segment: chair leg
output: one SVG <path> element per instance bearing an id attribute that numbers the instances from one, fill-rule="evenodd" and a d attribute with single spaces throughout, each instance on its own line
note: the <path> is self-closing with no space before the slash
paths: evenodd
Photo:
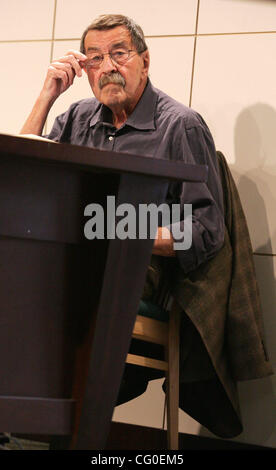
<path id="1" fill-rule="evenodd" d="M 178 450 L 179 446 L 179 421 L 178 417 L 179 409 L 179 336 L 180 314 L 180 308 L 175 300 L 170 312 L 169 327 L 168 352 L 167 350 L 168 358 L 167 389 L 167 429 L 168 449 L 173 450 Z"/>

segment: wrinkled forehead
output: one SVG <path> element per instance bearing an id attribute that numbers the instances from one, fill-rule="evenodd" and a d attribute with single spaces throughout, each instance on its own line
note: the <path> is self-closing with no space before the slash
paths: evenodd
<path id="1" fill-rule="evenodd" d="M 111 49 L 115 47 L 124 47 L 128 48 L 133 47 L 130 33 L 126 27 L 122 26 L 118 26 L 108 30 L 89 30 L 85 38 L 84 45 L 86 54 L 93 51 L 98 50 L 102 51 Z"/>

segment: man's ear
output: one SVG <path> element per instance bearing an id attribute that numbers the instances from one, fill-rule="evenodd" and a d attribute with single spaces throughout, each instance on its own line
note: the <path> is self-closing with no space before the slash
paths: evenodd
<path id="1" fill-rule="evenodd" d="M 150 61 L 149 51 L 147 50 L 141 54 L 141 58 L 143 61 L 143 72 L 142 70 L 143 77 L 148 77 L 148 76 Z"/>
<path id="2" fill-rule="evenodd" d="M 145 70 L 149 71 L 150 60 L 149 51 L 147 50 L 142 53 L 143 63 L 144 61 L 144 66 Z"/>

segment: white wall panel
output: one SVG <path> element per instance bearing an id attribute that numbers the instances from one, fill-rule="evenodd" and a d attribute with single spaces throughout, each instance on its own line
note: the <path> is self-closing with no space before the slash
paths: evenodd
<path id="1" fill-rule="evenodd" d="M 22 43 L 12 43 L 0 44 L 0 51 L 1 61 L 4 66 L 1 70 L 0 81 L 0 100 L 1 104 L 0 123 L 0 132 L 5 133 L 18 133 L 22 127 L 39 93 L 42 86 L 49 61 L 51 42 L 24 42 Z"/>
<path id="2" fill-rule="evenodd" d="M 126 0 L 117 0 L 115 4 L 113 0 L 107 0 L 103 3 L 89 0 L 58 0 L 57 5 L 56 34 L 56 38 L 79 38 L 84 30 L 92 20 L 101 14 L 114 13 L 129 16 L 137 22 L 142 28 L 146 35 L 190 34 L 195 33 L 195 27 L 197 4 L 197 0 L 171 0 L 168 4 L 168 0 L 141 0 L 137 2 Z"/>
<path id="3" fill-rule="evenodd" d="M 45 0 L 41 1 L 35 0 L 1 0 L 0 7 L 1 7 L 0 24 L 0 40 L 13 40 L 36 39 L 50 39 L 52 35 L 54 6 L 54 0 Z"/>
<path id="4" fill-rule="evenodd" d="M 135 399 L 131 400 L 128 402 L 117 407 L 115 407 L 112 420 L 119 422 L 122 422 L 162 429 L 164 402 L 164 393 L 162 390 L 163 379 L 157 379 L 149 382 L 146 392 Z"/>
<path id="5" fill-rule="evenodd" d="M 200 0 L 200 5 L 198 31 L 200 33 L 228 33 L 245 32 L 268 31 L 276 31 L 276 4 L 274 0 Z"/>
<path id="6" fill-rule="evenodd" d="M 276 194 L 275 178 L 276 174 L 276 89 L 275 85 L 276 81 L 276 34 L 260 34 L 256 35 L 241 35 L 198 38 L 193 91 L 192 107 L 199 111 L 206 120 L 213 134 L 217 148 L 223 152 L 233 169 L 247 217 L 254 250 L 266 253 L 276 253 L 276 214 L 275 210 Z"/>
<path id="7" fill-rule="evenodd" d="M 119 406 L 114 409 L 113 417 L 113 421 L 135 424 L 142 426 L 147 426 L 155 428 L 162 429 L 163 422 L 164 400 L 165 395 L 162 389 L 162 386 L 164 379 L 157 379 L 149 382 L 146 392 L 135 399 L 131 400 L 128 402 Z M 198 434 L 202 428 L 200 424 L 185 413 L 179 409 L 179 431 L 183 433 Z M 166 419 L 164 429 L 167 429 Z"/>
<path id="8" fill-rule="evenodd" d="M 193 37 L 179 37 L 175 38 L 149 38 L 147 42 L 150 54 L 151 61 L 150 70 L 150 77 L 153 85 L 160 89 L 182 103 L 188 105 L 190 92 L 194 41 Z"/>

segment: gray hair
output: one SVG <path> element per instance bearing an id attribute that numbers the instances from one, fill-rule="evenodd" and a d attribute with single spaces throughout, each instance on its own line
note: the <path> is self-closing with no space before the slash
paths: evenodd
<path id="1" fill-rule="evenodd" d="M 84 44 L 85 38 L 88 32 L 92 30 L 108 30 L 114 28 L 118 26 L 123 26 L 129 31 L 133 45 L 136 49 L 139 54 L 147 50 L 147 46 L 145 40 L 144 34 L 142 28 L 137 24 L 130 18 L 123 15 L 113 14 L 104 14 L 106 15 L 101 15 L 92 22 L 86 29 L 83 33 L 81 38 L 80 47 L 80 51 L 85 55 L 85 49 Z"/>

